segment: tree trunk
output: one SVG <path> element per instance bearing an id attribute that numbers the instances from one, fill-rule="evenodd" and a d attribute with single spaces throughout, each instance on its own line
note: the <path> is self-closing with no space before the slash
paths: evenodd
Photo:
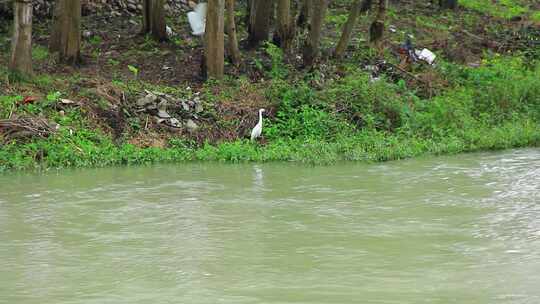
<path id="1" fill-rule="evenodd" d="M 352 8 L 347 21 L 343 28 L 342 34 L 338 44 L 333 55 L 337 58 L 341 58 L 347 47 L 349 43 L 352 32 L 356 24 L 357 19 L 361 11 L 364 4 L 359 0 L 355 0 L 352 6 Z"/>
<path id="2" fill-rule="evenodd" d="M 206 23 L 205 44 L 205 56 L 206 76 L 218 79 L 223 78 L 224 70 L 224 0 L 208 0 L 208 7 Z"/>
<path id="3" fill-rule="evenodd" d="M 14 3 L 14 24 L 12 42 L 12 50 L 9 68 L 14 73 L 24 76 L 29 76 L 33 74 L 32 63 L 32 0 L 16 0 Z"/>
<path id="4" fill-rule="evenodd" d="M 382 39 L 384 31 L 386 12 L 386 1 L 388 0 L 379 0 L 379 5 L 377 15 L 375 21 L 371 24 L 370 31 L 370 41 L 373 43 L 379 43 Z"/>
<path id="5" fill-rule="evenodd" d="M 366 12 L 370 10 L 372 6 L 373 0 L 364 0 L 362 3 L 361 7 L 361 11 L 359 12 L 363 13 Z"/>
<path id="6" fill-rule="evenodd" d="M 273 12 L 273 0 L 250 0 L 251 5 L 250 14 L 249 32 L 248 41 L 248 46 L 251 48 L 258 46 L 262 41 L 268 40 Z"/>
<path id="7" fill-rule="evenodd" d="M 328 5 L 327 0 L 313 0 L 313 9 L 311 18 L 310 23 L 310 29 L 304 49 L 303 56 L 304 65 L 308 67 L 312 66 L 318 56 L 323 23 Z"/>
<path id="8" fill-rule="evenodd" d="M 164 4 L 164 0 L 143 0 L 143 23 L 142 32 L 143 34 L 150 33 L 154 39 L 159 41 L 163 41 L 167 40 L 166 24 L 165 15 Z"/>
<path id="9" fill-rule="evenodd" d="M 313 1 L 315 0 L 304 0 L 303 2 L 302 0 L 302 4 L 297 20 L 297 26 L 301 28 L 304 28 L 308 26 L 310 18 L 311 18 L 313 7 Z"/>
<path id="10" fill-rule="evenodd" d="M 291 11 L 291 0 L 278 0 L 277 13 L 277 21 L 278 25 L 274 37 L 274 42 L 282 48 L 286 52 L 290 49 L 294 35 L 294 29 L 292 24 Z"/>
<path id="11" fill-rule="evenodd" d="M 54 13 L 54 19 L 49 44 L 50 53 L 58 53 L 61 61 L 73 64 L 79 63 L 81 59 L 80 51 L 81 45 L 81 5 L 80 0 L 57 0 Z"/>
<path id="12" fill-rule="evenodd" d="M 442 9 L 457 9 L 458 5 L 458 1 L 456 0 L 439 0 L 439 4 Z"/>
<path id="13" fill-rule="evenodd" d="M 227 16 L 226 27 L 226 31 L 228 35 L 228 50 L 231 62 L 236 66 L 239 66 L 241 59 L 236 31 L 235 16 L 235 0 L 226 0 L 226 10 Z"/>

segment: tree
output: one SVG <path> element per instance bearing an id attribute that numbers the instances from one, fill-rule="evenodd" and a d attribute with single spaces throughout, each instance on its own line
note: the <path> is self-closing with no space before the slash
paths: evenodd
<path id="1" fill-rule="evenodd" d="M 224 73 L 224 0 L 209 0 L 207 13 L 205 38 L 205 57 L 204 59 L 206 72 L 206 76 L 218 79 L 222 78 Z"/>
<path id="2" fill-rule="evenodd" d="M 303 28 L 304 28 L 308 25 L 313 7 L 313 1 L 315 0 L 304 0 L 301 5 L 299 14 L 297 20 L 297 26 Z"/>
<path id="3" fill-rule="evenodd" d="M 54 20 L 49 45 L 49 49 L 51 53 L 58 53 L 61 61 L 73 64 L 80 62 L 81 58 L 80 52 L 81 44 L 81 4 L 80 0 L 57 0 L 54 13 Z"/>
<path id="4" fill-rule="evenodd" d="M 241 58 L 240 53 L 238 46 L 238 41 L 236 32 L 235 15 L 235 0 L 226 0 L 226 10 L 227 16 L 226 27 L 226 31 L 228 35 L 228 50 L 231 61 L 237 67 L 240 63 Z"/>
<path id="5" fill-rule="evenodd" d="M 143 34 L 150 33 L 155 40 L 162 41 L 167 40 L 166 22 L 165 17 L 164 0 L 143 0 L 143 21 L 142 32 Z"/>
<path id="6" fill-rule="evenodd" d="M 32 75 L 33 71 L 32 66 L 32 0 L 14 0 L 14 26 L 12 42 L 12 52 L 9 67 L 11 71 L 17 74 L 25 76 Z"/>
<path id="7" fill-rule="evenodd" d="M 372 6 L 373 0 L 364 0 L 362 4 L 361 11 L 362 12 L 366 12 L 370 10 Z"/>
<path id="8" fill-rule="evenodd" d="M 311 17 L 310 22 L 310 30 L 304 47 L 303 56 L 304 65 L 307 67 L 312 66 L 319 53 L 319 48 L 320 40 L 322 32 L 322 28 L 328 4 L 327 0 L 313 0 L 313 8 Z"/>
<path id="9" fill-rule="evenodd" d="M 382 39 L 384 31 L 386 12 L 386 1 L 388 0 L 379 0 L 378 10 L 376 18 L 370 27 L 370 41 L 374 43 L 379 43 Z"/>
<path id="10" fill-rule="evenodd" d="M 277 29 L 274 36 L 274 42 L 278 45 L 282 47 L 282 49 L 286 51 L 290 49 L 294 35 L 294 30 L 291 17 L 291 0 L 278 0 L 277 11 Z"/>
<path id="11" fill-rule="evenodd" d="M 248 47 L 255 47 L 259 45 L 263 41 L 268 40 L 273 12 L 273 0 L 250 0 L 250 19 L 248 31 L 249 35 L 248 38 Z"/>
<path id="12" fill-rule="evenodd" d="M 439 4 L 442 9 L 457 9 L 458 5 L 458 1 L 456 0 L 439 0 Z"/>
<path id="13" fill-rule="evenodd" d="M 348 44 L 357 19 L 361 11 L 364 6 L 361 0 L 355 0 L 355 2 L 353 3 L 351 11 L 349 15 L 346 23 L 343 28 L 342 34 L 338 44 L 334 52 L 334 56 L 337 58 L 341 58 L 346 49 Z"/>

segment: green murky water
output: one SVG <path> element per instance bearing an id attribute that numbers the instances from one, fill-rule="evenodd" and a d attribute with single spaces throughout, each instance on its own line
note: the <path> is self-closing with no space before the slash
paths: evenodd
<path id="1" fill-rule="evenodd" d="M 41 175 L 15 174 L 0 176 L 0 303 L 381 303 L 540 303 L 540 149 L 527 149 L 507 152 L 412 160 L 370 165 L 344 164 L 328 167 L 305 167 L 292 164 L 193 164 L 55 172 Z"/>

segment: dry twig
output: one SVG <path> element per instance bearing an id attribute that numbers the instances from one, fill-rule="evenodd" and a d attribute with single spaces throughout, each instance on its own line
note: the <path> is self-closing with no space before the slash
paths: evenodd
<path id="1" fill-rule="evenodd" d="M 49 123 L 46 119 L 42 118 L 34 117 L 15 117 L 17 118 L 6 119 L 0 120 L 0 133 L 3 137 L 5 142 L 8 142 L 17 139 L 23 139 L 33 137 L 39 137 L 43 138 L 47 137 L 56 132 L 57 128 L 57 125 Z"/>

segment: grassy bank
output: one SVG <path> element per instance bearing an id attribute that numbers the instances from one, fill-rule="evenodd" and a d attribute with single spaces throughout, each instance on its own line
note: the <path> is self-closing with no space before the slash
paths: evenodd
<path id="1" fill-rule="evenodd" d="M 421 97 L 404 82 L 393 82 L 383 77 L 375 81 L 367 74 L 351 66 L 344 77 L 331 82 L 321 90 L 310 85 L 317 75 L 293 82 L 277 77 L 267 81 L 262 91 L 273 113 L 265 122 L 263 143 L 251 143 L 247 139 L 223 140 L 216 142 L 200 141 L 184 136 L 167 136 L 163 145 L 145 147 L 122 140 L 114 140 L 110 133 L 95 128 L 82 108 L 74 107 L 60 115 L 56 107 L 62 94 L 51 91 L 39 105 L 32 104 L 20 105 L 23 95 L 5 95 L 0 97 L 3 118 L 14 111 L 46 116 L 60 124 L 59 132 L 47 138 L 11 142 L 3 145 L 0 151 L 0 171 L 73 167 L 94 167 L 124 164 L 128 165 L 199 160 L 204 161 L 294 161 L 318 164 L 326 164 L 342 160 L 374 162 L 406 158 L 429 154 L 444 154 L 540 145 L 540 64 L 526 62 L 521 58 L 493 57 L 474 68 L 441 62 L 436 69 L 448 83 L 444 90 L 432 97 Z M 215 84 L 201 89 L 208 100 L 225 99 L 239 91 L 262 89 L 239 79 Z M 41 86 L 48 85 L 41 80 L 37 80 Z M 215 86 L 223 88 L 216 91 Z"/>
<path id="2" fill-rule="evenodd" d="M 385 37 L 378 48 L 367 42 L 369 27 L 375 16 L 375 10 L 360 16 L 350 45 L 341 61 L 333 59 L 330 54 L 339 38 L 339 30 L 347 20 L 351 0 L 332 1 L 325 20 L 321 57 L 313 69 L 304 69 L 301 64 L 301 48 L 305 34 L 299 33 L 290 54 L 283 54 L 277 46 L 267 43 L 256 50 L 242 50 L 242 64 L 238 67 L 226 64 L 226 80 L 205 82 L 199 77 L 202 42 L 189 34 L 184 13 L 166 17 L 175 34 L 167 42 L 156 42 L 149 37 L 139 35 L 140 17 L 127 15 L 106 19 L 98 14 L 85 16 L 82 23 L 86 33 L 83 43 L 84 64 L 75 67 L 58 64 L 47 50 L 51 20 L 44 17 L 34 23 L 33 58 L 35 76 L 29 79 L 9 78 L 7 67 L 10 49 L 10 20 L 0 19 L 0 171 L 144 164 L 159 162 L 205 161 L 293 161 L 314 164 L 327 164 L 344 160 L 372 162 L 400 159 L 429 154 L 433 155 L 540 145 L 540 39 L 538 3 L 526 0 L 495 2 L 483 0 L 460 0 L 460 10 L 454 11 L 440 10 L 429 2 L 407 1 L 394 2 L 388 7 Z M 155 116 L 136 104 L 146 91 L 165 93 L 173 97 L 166 110 L 184 124 L 177 129 L 156 121 Z M 1 122 L 18 118 L 39 119 L 55 125 L 53 134 L 16 132 L 16 127 L 2 127 Z M 437 54 L 436 65 L 405 60 L 400 49 L 408 36 L 417 49 L 428 48 Z M 249 133 L 256 123 L 258 108 L 267 108 L 262 141 L 249 143 Z M 246 39 L 245 9 L 238 9 L 238 34 L 241 41 Z M 186 110 L 185 103 L 200 100 L 201 111 Z M 188 119 L 196 124 L 196 128 L 186 128 Z"/>

